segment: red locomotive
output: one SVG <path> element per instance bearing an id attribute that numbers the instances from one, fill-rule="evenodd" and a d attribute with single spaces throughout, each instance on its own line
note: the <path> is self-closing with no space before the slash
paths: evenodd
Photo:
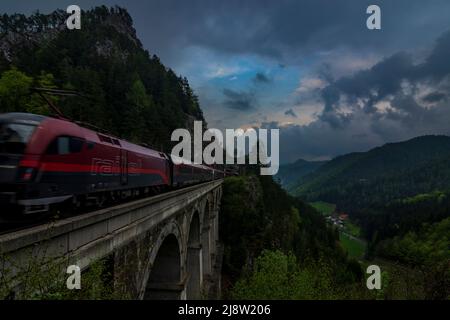
<path id="1" fill-rule="evenodd" d="M 191 164 L 187 162 L 177 165 L 173 163 L 169 155 L 105 134 L 86 128 L 68 120 L 23 113 L 9 113 L 0 115 L 0 203 L 5 209 L 6 205 L 19 206 L 25 214 L 49 211 L 50 206 L 65 203 L 70 203 L 79 206 L 89 202 L 100 206 L 105 200 L 131 198 L 138 195 L 145 195 L 155 191 L 160 192 L 166 189 L 184 186 L 225 177 L 224 171 L 208 166 Z"/>

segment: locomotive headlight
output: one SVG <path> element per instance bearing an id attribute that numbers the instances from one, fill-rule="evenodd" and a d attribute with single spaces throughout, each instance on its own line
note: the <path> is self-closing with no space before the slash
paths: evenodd
<path id="1" fill-rule="evenodd" d="M 35 171 L 35 169 L 33 168 L 21 168 L 20 171 L 20 180 L 23 181 L 31 181 L 33 178 Z"/>

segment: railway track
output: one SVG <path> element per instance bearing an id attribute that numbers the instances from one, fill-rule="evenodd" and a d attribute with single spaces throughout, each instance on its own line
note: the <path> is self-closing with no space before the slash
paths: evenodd
<path id="1" fill-rule="evenodd" d="M 17 232 L 38 226 L 42 224 L 51 222 L 53 220 L 49 217 L 45 217 L 47 218 L 42 218 L 35 220 L 29 221 L 23 222 L 25 221 L 13 221 L 0 219 L 0 236 Z"/>
<path id="2" fill-rule="evenodd" d="M 0 236 L 21 231 L 45 224 L 67 218 L 88 214 L 98 210 L 112 208 L 115 206 L 127 203 L 146 198 L 150 198 L 159 195 L 165 194 L 175 190 L 172 189 L 164 190 L 166 191 L 148 195 L 143 195 L 129 199 L 112 201 L 100 207 L 92 206 L 82 207 L 75 211 L 73 207 L 60 208 L 57 212 L 49 213 L 39 216 L 33 216 L 32 220 L 26 216 L 22 215 L 20 219 L 13 220 L 12 218 L 6 219 L 0 216 Z M 195 185 L 189 185 L 178 188 L 178 190 L 192 187 Z"/>
<path id="3" fill-rule="evenodd" d="M 120 201 L 113 203 L 108 204 L 110 205 L 99 207 L 94 207 L 92 206 L 83 208 L 78 211 L 74 212 L 72 207 L 66 210 L 72 212 L 64 214 L 64 208 L 58 213 L 48 213 L 43 215 L 37 216 L 33 216 L 31 219 L 27 216 L 21 216 L 21 218 L 15 220 L 10 218 L 6 219 L 4 218 L 0 218 L 0 236 L 3 235 L 21 231 L 38 226 L 60 220 L 66 218 L 87 214 L 95 211 L 100 209 L 104 209 L 111 208 L 117 205 L 132 201 L 138 199 L 131 199 L 127 201 Z"/>

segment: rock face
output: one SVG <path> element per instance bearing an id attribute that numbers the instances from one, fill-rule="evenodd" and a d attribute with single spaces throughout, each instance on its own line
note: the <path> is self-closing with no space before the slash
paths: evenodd
<path id="1" fill-rule="evenodd" d="M 22 14 L 6 15 L 0 16 L 0 54 L 10 63 L 16 50 L 20 50 L 24 46 L 29 46 L 38 45 L 53 40 L 62 32 L 67 30 L 66 21 L 68 14 L 62 10 L 57 10 L 49 14 L 44 14 L 36 13 L 29 18 Z M 136 31 L 133 26 L 131 18 L 126 10 L 118 7 L 109 9 L 105 7 L 99 7 L 91 11 L 82 13 L 82 21 L 83 25 L 95 24 L 112 28 L 119 33 L 124 35 L 138 47 L 143 47 L 136 35 Z M 112 41 L 106 41 L 102 43 L 99 42 L 96 48 L 99 55 L 110 55 L 114 48 Z"/>
<path id="2" fill-rule="evenodd" d="M 252 207 L 253 210 L 257 210 L 257 204 L 262 202 L 263 191 L 262 190 L 261 184 L 257 177 L 252 175 L 248 177 L 245 187 L 248 196 L 248 200 L 247 204 Z"/>
<path id="3" fill-rule="evenodd" d="M 61 9 L 48 15 L 44 15 L 37 13 L 29 18 L 21 14 L 15 14 L 10 16 L 6 15 L 0 16 L 0 30 L 1 34 L 0 39 L 0 52 L 7 61 L 11 62 L 15 51 L 24 46 L 30 46 L 54 39 L 65 27 L 65 13 Z"/>

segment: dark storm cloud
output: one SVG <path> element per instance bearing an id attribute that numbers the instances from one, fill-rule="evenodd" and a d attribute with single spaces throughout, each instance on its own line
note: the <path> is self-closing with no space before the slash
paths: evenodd
<path id="1" fill-rule="evenodd" d="M 325 114 L 335 109 L 342 95 L 344 94 L 351 98 L 367 98 L 366 111 L 372 112 L 372 104 L 384 98 L 388 95 L 397 92 L 400 88 L 402 79 L 410 78 L 414 72 L 414 66 L 411 57 L 405 53 L 398 53 L 378 63 L 370 69 L 358 72 L 356 75 L 339 79 L 323 90 L 322 96 L 325 103 Z"/>
<path id="2" fill-rule="evenodd" d="M 283 60 L 298 60 L 299 54 L 316 50 L 328 50 L 343 46 L 366 51 L 370 50 L 381 51 L 403 48 L 409 48 L 414 45 L 427 43 L 432 36 L 448 25 L 448 12 L 450 12 L 450 2 L 446 0 L 437 0 L 430 2 L 416 0 L 376 1 L 382 10 L 382 30 L 374 32 L 368 30 L 365 25 L 367 17 L 366 8 L 374 2 L 370 0 L 286 0 L 274 1 L 248 0 L 244 1 L 234 0 L 221 1 L 195 0 L 184 1 L 174 0 L 161 1 L 119 0 L 78 0 L 77 3 L 84 9 L 99 5 L 119 5 L 127 8 L 132 16 L 139 36 L 150 51 L 159 55 L 166 64 L 173 65 L 178 64 L 183 55 L 183 48 L 190 46 L 202 47 L 226 54 L 248 53 L 274 57 Z M 12 13 L 16 11 L 30 13 L 37 8 L 47 12 L 57 7 L 66 8 L 71 1 L 39 1 L 39 3 L 22 0 L 0 2 L 0 12 Z"/>
<path id="3" fill-rule="evenodd" d="M 292 110 L 292 108 L 290 109 L 284 112 L 286 113 L 283 113 L 287 116 L 294 117 L 292 118 L 296 118 L 298 117 L 296 113 Z"/>
<path id="4" fill-rule="evenodd" d="M 441 101 L 447 98 L 447 94 L 440 92 L 433 92 L 423 97 L 422 99 L 424 102 L 433 103 Z"/>
<path id="5" fill-rule="evenodd" d="M 168 5 L 161 5 L 163 9 L 179 7 L 176 22 L 179 26 L 177 35 L 168 35 L 168 39 L 173 40 L 173 36 L 186 43 L 211 48 L 220 52 L 232 54 L 247 53 L 273 57 L 280 60 L 294 63 L 301 59 L 301 55 L 320 50 L 329 50 L 344 46 L 356 50 L 386 52 L 427 43 L 429 39 L 435 36 L 435 30 L 442 30 L 448 26 L 448 12 L 450 12 L 450 2 L 445 0 L 436 0 L 425 5 L 423 1 L 406 0 L 386 1 L 376 1 L 382 7 L 382 31 L 370 32 L 366 27 L 366 8 L 374 2 L 370 0 L 342 0 L 334 1 L 322 0 L 242 1 L 232 0 L 216 2 L 206 1 L 187 1 L 183 3 L 170 1 Z M 157 21 L 163 18 L 163 14 L 155 17 Z M 424 22 L 429 27 L 423 28 Z M 404 36 L 414 34 L 414 37 Z"/>
<path id="6" fill-rule="evenodd" d="M 318 160 L 329 159 L 337 155 L 355 151 L 361 151 L 366 150 L 368 145 L 378 144 L 381 140 L 373 135 L 369 136 L 362 135 L 358 136 L 349 131 L 343 130 L 334 130 L 328 123 L 317 121 L 306 126 L 294 125 L 283 126 L 276 122 L 267 122 L 262 124 L 260 128 L 271 129 L 279 129 L 280 135 L 280 163 L 291 163 L 301 158 L 308 160 Z"/>
<path id="7" fill-rule="evenodd" d="M 255 108 L 256 104 L 255 95 L 250 92 L 240 92 L 229 89 L 223 89 L 223 93 L 226 98 L 224 102 L 224 106 L 228 108 L 243 111 L 247 111 Z"/>
<path id="8" fill-rule="evenodd" d="M 450 32 L 445 32 L 436 42 L 422 62 L 414 63 L 411 55 L 404 52 L 395 54 L 382 60 L 370 69 L 358 72 L 352 76 L 337 79 L 320 92 L 325 107 L 317 120 L 305 126 L 297 125 L 282 126 L 275 123 L 264 123 L 263 126 L 280 129 L 280 158 L 282 162 L 291 162 L 300 157 L 314 159 L 326 156 L 331 157 L 353 151 L 363 151 L 388 142 L 405 140 L 417 136 L 429 134 L 450 134 L 450 105 L 447 98 L 450 88 Z M 390 107 L 383 110 L 377 109 L 377 103 L 387 103 Z M 435 104 L 428 109 L 422 102 Z"/>
<path id="9" fill-rule="evenodd" d="M 280 129 L 280 163 L 291 163 L 300 158 L 311 160 L 329 159 L 347 153 L 365 151 L 389 142 L 403 141 L 420 135 L 437 134 L 450 134 L 448 123 L 450 123 L 450 106 L 445 104 L 427 111 L 421 107 L 410 97 L 404 97 L 403 99 L 399 98 L 393 103 L 398 107 L 408 107 L 417 111 L 396 117 L 392 114 L 382 116 L 368 115 L 361 110 L 355 112 L 344 128 L 335 128 L 327 122 L 320 120 L 314 121 L 307 125 L 282 125 L 276 122 L 267 122 L 262 124 L 261 128 Z"/>
<path id="10" fill-rule="evenodd" d="M 246 90 L 239 91 L 231 89 L 224 88 L 222 92 L 226 99 L 221 103 L 225 108 L 243 111 L 248 112 L 252 112 L 258 107 L 259 103 L 261 91 L 263 85 L 267 85 L 272 83 L 273 79 L 261 72 L 257 72 L 251 80 L 254 86 Z"/>
<path id="11" fill-rule="evenodd" d="M 342 98 L 346 99 L 346 108 L 361 108 L 366 114 L 378 113 L 375 104 L 388 98 L 404 94 L 402 86 L 409 85 L 412 94 L 418 90 L 418 84 L 424 84 L 431 86 L 439 85 L 450 73 L 450 32 L 446 32 L 437 40 L 436 44 L 424 62 L 414 65 L 411 55 L 403 52 L 395 54 L 383 60 L 367 70 L 361 71 L 352 76 L 339 79 L 332 83 L 321 92 L 325 107 L 320 119 L 329 123 L 334 127 L 340 127 L 346 123 L 351 115 L 339 113 L 339 110 L 342 106 Z M 413 104 L 397 104 L 395 108 L 412 114 L 423 111 L 421 107 L 413 108 Z M 443 99 L 445 94 L 433 93 L 423 98 L 425 102 L 435 102 Z"/>
<path id="12" fill-rule="evenodd" d="M 253 81 L 256 84 L 266 84 L 272 82 L 272 79 L 270 78 L 266 75 L 263 73 L 259 72 L 254 76 Z"/>
<path id="13" fill-rule="evenodd" d="M 261 72 L 257 72 L 251 80 L 255 86 L 246 90 L 238 91 L 231 89 L 224 88 L 222 92 L 226 99 L 222 103 L 224 107 L 231 109 L 243 111 L 252 111 L 257 108 L 260 98 L 260 85 L 266 85 L 272 83 L 273 79 Z"/>
<path id="14" fill-rule="evenodd" d="M 449 59 L 450 47 L 450 31 L 448 31 L 443 34 L 437 39 L 436 44 L 433 50 L 426 60 L 422 65 L 418 66 L 417 74 L 416 76 L 420 78 L 430 77 L 434 80 L 441 80 L 445 77 L 450 73 L 450 63 Z"/>
<path id="15" fill-rule="evenodd" d="M 382 31 L 370 32 L 366 27 L 366 10 L 369 5 L 373 4 L 373 0 L 307 0 L 303 1 L 293 0 L 269 1 L 252 0 L 242 1 L 235 0 L 221 1 L 167 1 L 158 4 L 158 10 L 149 13 L 149 20 L 153 20 L 156 28 L 154 32 L 158 32 L 158 38 L 167 37 L 166 45 L 183 43 L 211 48 L 220 52 L 237 53 L 254 53 L 284 59 L 296 59 L 298 53 L 316 50 L 328 50 L 341 46 L 367 50 L 383 50 L 387 48 L 410 47 L 411 43 L 426 43 L 433 32 L 448 25 L 448 13 L 450 9 L 450 3 L 445 0 L 436 0 L 425 5 L 423 1 L 414 0 L 376 1 L 382 9 Z M 167 27 L 166 18 L 169 17 L 173 26 Z M 405 33 L 415 37 L 405 37 Z M 427 28 L 422 27 L 427 22 Z"/>

